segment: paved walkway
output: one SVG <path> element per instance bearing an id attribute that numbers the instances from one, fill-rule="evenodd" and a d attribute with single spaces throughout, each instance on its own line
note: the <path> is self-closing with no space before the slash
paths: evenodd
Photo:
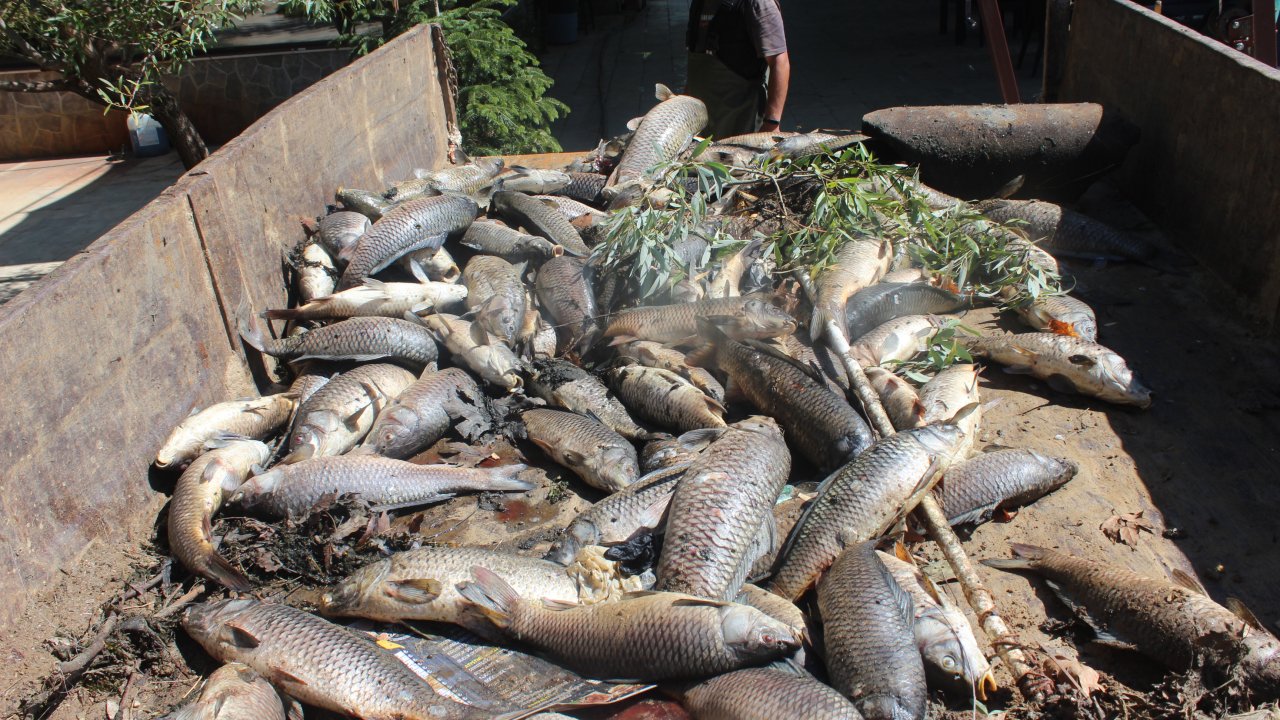
<path id="1" fill-rule="evenodd" d="M 857 129 L 865 112 L 894 105 L 1001 102 L 995 77 L 986 49 L 978 46 L 976 33 L 962 46 L 938 32 L 938 0 L 861 0 L 857 2 L 831 2 L 827 0 L 782 0 L 792 66 L 792 85 L 784 119 L 784 129 Z M 626 122 L 652 107 L 654 83 L 661 82 L 677 90 L 685 81 L 684 35 L 689 0 L 649 0 L 647 8 L 633 15 L 596 14 L 595 29 L 581 34 L 576 44 L 549 48 L 541 57 L 545 71 L 557 82 L 550 95 L 567 103 L 574 112 L 553 127 L 566 151 L 593 148 L 600 138 L 623 134 Z M 1024 100 L 1032 101 L 1039 88 L 1038 76 L 1030 78 L 1031 51 L 1019 75 Z M 596 7 L 617 6 L 617 0 L 593 0 Z M 1011 39 L 1015 60 L 1021 39 Z"/>

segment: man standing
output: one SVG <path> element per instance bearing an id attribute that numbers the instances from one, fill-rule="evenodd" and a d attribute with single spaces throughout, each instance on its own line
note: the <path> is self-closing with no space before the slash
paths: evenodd
<path id="1" fill-rule="evenodd" d="M 716 138 L 757 131 L 771 132 L 779 129 L 789 84 L 790 68 L 782 17 L 777 0 L 692 0 L 687 37 L 689 53 L 687 93 L 706 102 L 710 121 L 707 131 Z"/>

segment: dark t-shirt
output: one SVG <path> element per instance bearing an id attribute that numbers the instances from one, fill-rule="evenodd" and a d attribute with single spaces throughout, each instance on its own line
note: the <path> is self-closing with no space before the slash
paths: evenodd
<path id="1" fill-rule="evenodd" d="M 696 52 L 711 51 L 723 62 L 744 78 L 763 78 L 766 66 L 763 59 L 786 52 L 785 33 L 778 0 L 693 0 L 690 9 L 690 20 L 687 40 L 690 50 Z"/>
<path id="2" fill-rule="evenodd" d="M 765 58 L 781 54 L 787 51 L 786 41 L 782 17 L 777 0 L 746 0 L 748 14 L 752 21 L 753 33 L 752 39 L 759 57 Z"/>

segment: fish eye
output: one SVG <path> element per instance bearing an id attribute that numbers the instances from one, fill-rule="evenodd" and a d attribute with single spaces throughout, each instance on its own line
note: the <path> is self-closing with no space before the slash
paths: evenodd
<path id="1" fill-rule="evenodd" d="M 958 667 L 958 663 L 954 657 L 950 655 L 946 655 L 941 658 L 941 665 L 944 670 L 953 671 Z"/>

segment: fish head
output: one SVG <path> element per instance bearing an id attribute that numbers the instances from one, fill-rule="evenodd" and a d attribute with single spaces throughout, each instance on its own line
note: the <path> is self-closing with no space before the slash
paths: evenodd
<path id="1" fill-rule="evenodd" d="M 1114 353 L 1107 353 L 1097 359 L 1097 373 L 1104 383 L 1098 397 L 1113 402 L 1133 405 L 1145 409 L 1151 406 L 1151 390 L 1138 380 L 1122 358 Z"/>
<path id="2" fill-rule="evenodd" d="M 647 468 L 658 468 L 667 466 L 675 461 L 685 453 L 678 439 L 667 434 L 661 434 L 654 439 L 647 442 L 642 449 L 642 464 Z"/>
<path id="3" fill-rule="evenodd" d="M 339 431 L 341 422 L 336 413 L 328 412 L 313 412 L 308 415 L 305 421 L 297 423 L 289 438 L 290 454 L 284 460 L 287 464 L 322 455 L 330 435 Z"/>
<path id="4" fill-rule="evenodd" d="M 1249 626 L 1245 631 L 1244 636 L 1239 640 L 1240 658 L 1238 665 L 1238 673 L 1242 679 L 1246 680 L 1248 686 L 1270 694 L 1280 690 L 1280 641 L 1268 631 Z"/>
<path id="5" fill-rule="evenodd" d="M 252 508 L 265 496 L 270 494 L 278 488 L 283 478 L 283 472 L 276 468 L 265 473 L 252 477 L 242 484 L 231 498 L 229 502 L 245 508 Z"/>
<path id="6" fill-rule="evenodd" d="M 389 409 L 379 417 L 376 426 L 365 443 L 373 448 L 377 453 L 393 457 L 406 451 L 411 452 L 416 444 L 415 438 L 420 420 L 419 415 L 409 408 L 402 406 L 397 406 Z"/>
<path id="7" fill-rule="evenodd" d="M 1053 483 L 1055 487 L 1065 484 L 1077 474 L 1080 466 L 1074 461 L 1066 458 L 1044 455 L 1035 451 L 1030 451 L 1040 465 L 1053 479 Z"/>
<path id="8" fill-rule="evenodd" d="M 592 468 L 599 478 L 616 491 L 624 488 L 636 479 L 639 473 L 633 449 L 629 447 L 615 446 L 608 446 L 600 449 L 591 463 L 596 467 Z"/>
<path id="9" fill-rule="evenodd" d="M 721 629 L 726 646 L 743 660 L 754 660 L 778 657 L 801 646 L 801 639 L 797 637 L 796 630 L 752 607 L 733 603 L 728 603 L 721 607 Z"/>
<path id="10" fill-rule="evenodd" d="M 792 334 L 796 328 L 796 320 L 785 311 L 761 299 L 750 299 L 743 303 L 741 314 L 735 320 L 734 335 L 745 338 L 769 338 Z"/>
<path id="11" fill-rule="evenodd" d="M 952 608 L 932 613 L 927 613 L 917 618 L 915 624 L 915 634 L 930 682 L 957 690 L 966 694 L 975 691 L 980 699 L 984 699 L 987 691 L 996 689 L 990 665 L 980 649 L 967 621 L 959 611 Z"/>
<path id="12" fill-rule="evenodd" d="M 634 205 L 642 199 L 648 188 L 648 184 L 641 178 L 621 182 L 611 187 L 607 187 L 602 190 L 602 195 L 608 202 L 608 209 L 612 211 Z"/>
<path id="13" fill-rule="evenodd" d="M 496 295 L 484 303 L 477 317 L 477 321 L 484 330 L 494 336 L 511 343 L 516 336 L 524 316 L 523 308 L 518 308 Z"/>
<path id="14" fill-rule="evenodd" d="M 918 442 L 932 455 L 936 456 L 943 462 L 950 462 L 965 436 L 963 428 L 956 424 L 950 422 L 932 424 L 909 431 Z"/>
<path id="15" fill-rule="evenodd" d="M 550 550 L 544 558 L 545 560 L 566 566 L 571 564 L 581 548 L 599 543 L 601 532 L 590 520 L 578 519 L 568 530 L 559 543 Z"/>
<path id="16" fill-rule="evenodd" d="M 321 614 L 332 616 L 349 616 L 369 611 L 375 605 L 367 601 L 376 593 L 380 593 L 382 587 L 391 570 L 391 559 L 384 559 L 357 570 L 345 579 L 331 586 L 321 595 L 319 606 Z"/>
<path id="17" fill-rule="evenodd" d="M 226 599 L 216 601 L 201 603 L 190 606 L 184 611 L 182 622 L 184 630 L 194 639 L 206 648 L 214 646 L 233 647 L 241 647 L 245 644 L 235 637 L 235 632 L 232 626 L 235 620 L 248 609 L 256 605 L 259 601 L 251 599 Z"/>

